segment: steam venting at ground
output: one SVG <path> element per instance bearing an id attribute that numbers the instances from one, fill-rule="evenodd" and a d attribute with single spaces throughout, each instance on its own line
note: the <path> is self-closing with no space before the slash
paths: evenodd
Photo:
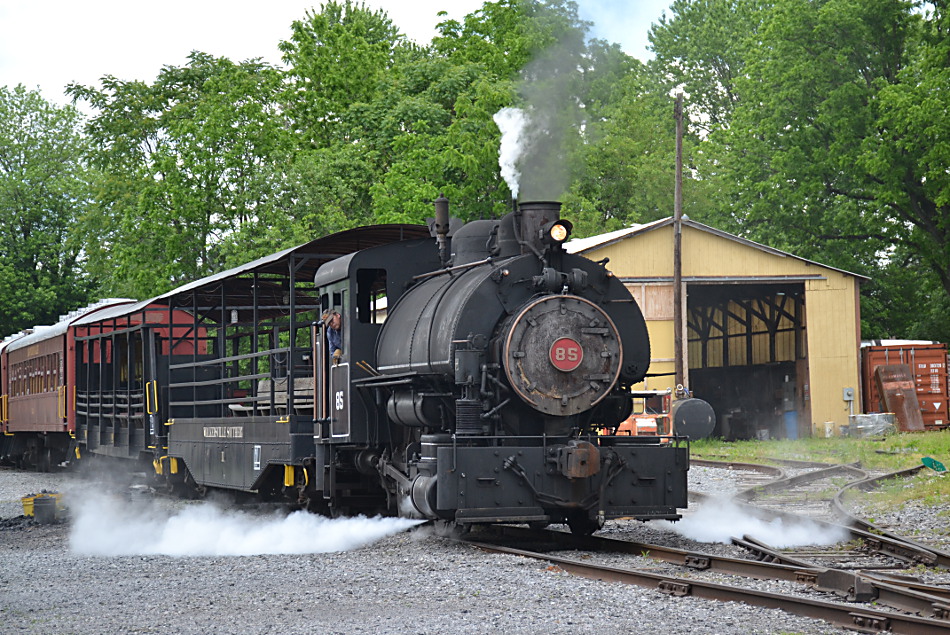
<path id="1" fill-rule="evenodd" d="M 331 519 L 300 511 L 289 514 L 260 514 L 222 509 L 210 503 L 187 504 L 184 509 L 171 514 L 157 505 L 144 503 L 132 504 L 118 497 L 91 495 L 71 500 L 70 505 L 74 518 L 71 529 L 70 544 L 72 551 L 80 554 L 110 556 L 140 555 L 201 556 L 241 556 L 267 554 L 298 554 L 336 552 L 356 549 L 419 524 L 424 521 L 396 518 L 372 518 L 360 517 Z"/>
<path id="2" fill-rule="evenodd" d="M 808 520 L 788 522 L 778 517 L 767 521 L 754 516 L 746 510 L 727 499 L 715 499 L 703 503 L 697 512 L 686 516 L 676 523 L 666 523 L 669 529 L 687 538 L 701 542 L 730 544 L 733 537 L 741 538 L 745 536 L 750 536 L 773 547 L 786 548 L 810 545 L 831 545 L 848 539 L 848 533 L 844 528 L 825 525 Z"/>
<path id="3" fill-rule="evenodd" d="M 504 108 L 493 117 L 502 134 L 499 159 L 502 175 L 514 197 L 524 200 L 558 200 L 565 193 L 570 183 L 569 155 L 573 144 L 578 143 L 583 125 L 583 78 L 585 29 L 576 29 L 558 34 L 556 43 L 536 53 L 532 60 L 522 71 L 518 91 L 523 104 L 522 108 Z M 538 14 L 549 9 L 538 3 L 532 3 L 531 10 Z"/>

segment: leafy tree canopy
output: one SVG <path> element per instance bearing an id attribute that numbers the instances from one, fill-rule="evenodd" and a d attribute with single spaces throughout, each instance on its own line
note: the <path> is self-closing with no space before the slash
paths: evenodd
<path id="1" fill-rule="evenodd" d="M 101 89 L 71 84 L 67 91 L 74 99 L 87 101 L 98 111 L 86 128 L 94 147 L 89 160 L 104 173 L 95 202 L 82 220 L 91 239 L 86 245 L 90 270 L 101 277 L 110 291 L 147 298 L 181 283 L 207 274 L 275 245 L 267 240 L 254 245 L 242 237 L 262 235 L 259 228 L 278 214 L 281 174 L 290 148 L 277 98 L 282 85 L 280 72 L 254 60 L 238 64 L 195 51 L 185 67 L 164 66 L 153 84 L 104 77 Z"/>
<path id="2" fill-rule="evenodd" d="M 0 333 L 7 334 L 35 325 L 57 322 L 58 316 L 87 302 L 93 282 L 82 272 L 82 253 L 73 231 L 77 220 L 90 204 L 92 176 L 82 160 L 87 147 L 80 128 L 81 117 L 73 107 L 58 107 L 47 102 L 38 91 L 29 91 L 20 85 L 13 88 L 0 87 L 0 296 L 3 306 L 0 316 Z"/>
<path id="3" fill-rule="evenodd" d="M 901 322 L 882 299 L 904 297 L 902 269 L 912 262 L 921 279 L 933 279 L 917 286 L 916 304 L 934 304 L 926 293 L 941 288 L 942 303 L 950 296 L 950 245 L 946 231 L 948 212 L 947 188 L 950 138 L 944 94 L 950 78 L 945 2 L 932 3 L 921 13 L 915 3 L 902 0 L 842 0 L 753 2 L 738 0 L 673 3 L 673 16 L 652 31 L 658 61 L 667 76 L 690 87 L 698 95 L 697 126 L 709 130 L 705 153 L 712 159 L 701 166 L 703 179 L 713 184 L 712 223 L 777 247 L 876 279 L 865 288 L 870 314 L 867 336 L 898 334 L 947 338 L 950 330 L 944 326 L 935 331 Z"/>
<path id="4" fill-rule="evenodd" d="M 365 5 L 346 0 L 339 2 L 334 0 L 322 5 L 320 12 L 308 11 L 303 19 L 294 22 L 290 39 L 280 43 L 284 61 L 289 67 L 289 81 L 283 102 L 301 142 L 322 148 L 342 133 L 345 140 L 345 126 L 338 125 L 353 104 L 370 103 L 376 98 L 393 66 L 404 57 L 414 55 L 415 49 L 382 10 L 372 10 Z"/>
<path id="5" fill-rule="evenodd" d="M 691 217 L 770 245 L 873 278 L 863 289 L 865 334 L 950 338 L 942 311 L 950 302 L 950 113 L 945 105 L 950 73 L 947 3 L 892 0 L 677 0 L 649 33 L 656 58 L 643 65 L 609 43 L 589 39 L 575 3 L 567 0 L 492 0 L 461 20 L 443 20 L 430 46 L 411 44 L 384 12 L 351 0 L 330 0 L 294 22 L 288 40 L 279 44 L 287 68 L 274 68 L 253 59 L 240 63 L 195 52 L 184 67 L 166 66 L 152 83 L 104 77 L 99 87 L 69 86 L 69 95 L 95 110 L 81 137 L 74 109 L 54 110 L 23 89 L 3 90 L 0 158 L 0 211 L 8 221 L 0 229 L 0 291 L 30 286 L 37 296 L 10 292 L 17 321 L 37 321 L 32 310 L 52 312 L 60 280 L 74 279 L 77 298 L 94 278 L 102 281 L 102 293 L 149 297 L 183 282 L 260 255 L 359 224 L 423 221 L 440 192 L 453 200 L 453 213 L 465 219 L 497 216 L 508 210 L 510 194 L 498 167 L 500 132 L 492 117 L 505 107 L 521 107 L 534 122 L 521 163 L 521 198 L 561 198 L 579 237 L 672 214 L 674 154 L 673 92 L 685 91 L 689 124 L 684 142 L 684 209 Z M 17 163 L 25 129 L 35 149 L 27 165 Z M 54 174 L 46 160 L 71 166 Z"/>

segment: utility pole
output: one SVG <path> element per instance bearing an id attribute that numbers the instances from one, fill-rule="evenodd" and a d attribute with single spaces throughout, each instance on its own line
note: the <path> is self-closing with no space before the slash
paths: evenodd
<path id="1" fill-rule="evenodd" d="M 676 133 L 676 156 L 674 202 L 674 222 L 673 267 L 674 339 L 675 381 L 677 386 L 683 386 L 688 388 L 684 366 L 684 332 L 682 278 L 682 257 L 681 250 L 682 228 L 682 148 L 683 126 L 683 93 L 677 93 L 675 107 Z"/>

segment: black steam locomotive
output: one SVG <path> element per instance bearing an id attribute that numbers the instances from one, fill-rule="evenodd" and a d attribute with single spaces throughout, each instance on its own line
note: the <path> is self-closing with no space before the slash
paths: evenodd
<path id="1" fill-rule="evenodd" d="M 674 519 L 686 504 L 688 452 L 682 438 L 610 435 L 631 412 L 630 386 L 645 378 L 650 358 L 646 324 L 632 295 L 604 266 L 563 250 L 572 226 L 559 218 L 559 204 L 525 203 L 502 219 L 461 223 L 449 218 L 447 200 L 439 198 L 431 226 L 387 225 L 347 231 L 272 255 L 139 303 L 123 303 L 73 319 L 66 327 L 67 369 L 50 391 L 61 399 L 56 421 L 69 440 L 69 456 L 84 460 L 102 455 L 151 461 L 160 483 L 190 491 L 222 488 L 272 500 L 290 500 L 325 514 L 388 513 L 473 524 L 503 522 L 568 523 L 574 532 L 589 533 L 611 518 Z M 329 349 L 324 315 L 339 313 L 340 355 Z M 15 397 L 4 415 L 9 422 Z"/>

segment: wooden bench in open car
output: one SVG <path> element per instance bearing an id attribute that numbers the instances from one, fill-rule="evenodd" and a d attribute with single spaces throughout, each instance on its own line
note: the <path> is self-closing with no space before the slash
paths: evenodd
<path id="1" fill-rule="evenodd" d="M 256 394 L 247 396 L 247 404 L 229 404 L 229 409 L 237 416 L 247 416 L 255 414 L 265 415 L 274 414 L 283 415 L 288 413 L 288 379 L 284 377 L 275 379 L 263 379 L 258 382 Z M 314 377 L 295 377 L 293 385 L 293 409 L 295 415 L 312 414 L 314 406 Z"/>

